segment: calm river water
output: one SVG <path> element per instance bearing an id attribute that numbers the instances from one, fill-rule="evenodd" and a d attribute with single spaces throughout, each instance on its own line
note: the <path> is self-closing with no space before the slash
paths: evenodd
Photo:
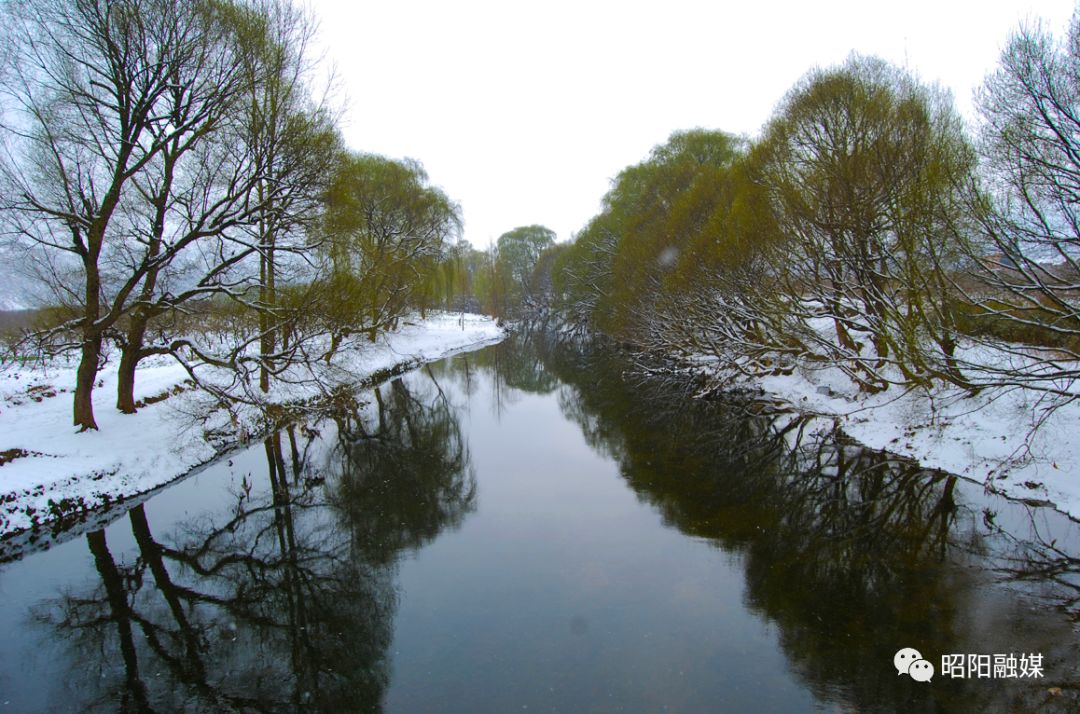
<path id="1" fill-rule="evenodd" d="M 1080 692 L 1080 542 L 1075 524 L 1048 509 L 999 500 L 958 479 L 852 446 L 838 436 L 812 437 L 788 416 L 778 421 L 754 403 L 688 399 L 688 385 L 634 379 L 616 357 L 601 350 L 556 347 L 534 334 L 449 359 L 360 395 L 333 415 L 283 430 L 128 508 L 66 531 L 0 542 L 0 712 L 72 711 L 707 712 L 1076 711 Z M 914 647 L 935 670 L 930 682 L 896 672 L 894 654 Z"/>

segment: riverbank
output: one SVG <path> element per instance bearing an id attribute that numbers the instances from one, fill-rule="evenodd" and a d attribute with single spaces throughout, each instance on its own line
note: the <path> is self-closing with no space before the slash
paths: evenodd
<path id="1" fill-rule="evenodd" d="M 183 369 L 170 358 L 155 358 L 139 366 L 135 395 L 143 404 L 133 416 L 116 411 L 116 370 L 106 367 L 94 392 L 94 408 L 100 431 L 77 433 L 71 424 L 71 394 L 75 380 L 75 363 L 41 366 L 11 366 L 0 372 L 0 536 L 79 515 L 160 487 L 265 431 L 265 410 L 253 407 L 217 409 L 202 391 L 192 388 Z M 337 386 L 358 385 L 385 375 L 499 341 L 505 334 L 491 319 L 475 315 L 437 314 L 403 324 L 397 331 L 383 335 L 374 343 L 360 342 L 342 347 L 329 365 L 318 363 L 302 377 L 275 387 L 268 400 L 275 405 L 298 405 Z"/>
<path id="2" fill-rule="evenodd" d="M 975 395 L 952 385 L 938 384 L 930 389 L 901 390 L 898 386 L 877 394 L 866 394 L 838 368 L 801 365 L 789 373 L 740 378 L 735 386 L 763 391 L 768 398 L 785 403 L 798 412 L 818 416 L 824 429 L 839 425 L 848 435 L 865 446 L 911 458 L 926 468 L 937 468 L 963 476 L 1005 496 L 1052 507 L 1080 521 L 1080 452 L 1075 443 L 1080 432 L 1080 403 L 1073 402 L 1055 409 L 1035 391 L 1020 389 L 987 389 Z M 957 355 L 967 364 L 988 364 L 1003 357 L 986 346 L 967 345 Z M 701 359 L 692 368 L 707 375 L 715 372 L 708 359 Z"/>

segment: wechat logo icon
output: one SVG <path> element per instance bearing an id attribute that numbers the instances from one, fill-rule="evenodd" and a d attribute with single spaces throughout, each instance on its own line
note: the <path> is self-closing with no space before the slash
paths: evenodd
<path id="1" fill-rule="evenodd" d="M 929 682 L 933 677 L 935 672 L 933 664 L 923 658 L 919 652 L 912 648 L 902 648 L 894 656 L 894 663 L 898 676 L 906 674 L 916 681 Z"/>

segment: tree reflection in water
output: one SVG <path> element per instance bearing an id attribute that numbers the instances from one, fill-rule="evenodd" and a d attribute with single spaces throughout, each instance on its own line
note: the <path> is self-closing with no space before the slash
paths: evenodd
<path id="1" fill-rule="evenodd" d="M 1025 527 L 1019 536 L 1015 527 L 1004 528 L 999 522 L 997 513 L 988 509 L 983 513 L 983 521 L 987 529 L 996 535 L 1006 545 L 999 571 L 1007 581 L 1031 585 L 1040 599 L 1063 612 L 1073 623 L 1080 623 L 1080 559 L 1077 555 L 1074 524 L 1070 523 L 1063 525 L 1061 521 L 1051 521 L 1041 517 L 1041 509 L 1026 508 L 1022 516 Z"/>
<path id="2" fill-rule="evenodd" d="M 433 379 L 423 395 L 397 380 L 374 391 L 374 408 L 353 404 L 314 427 L 291 426 L 264 440 L 265 473 L 245 476 L 229 510 L 183 522 L 172 534 L 159 540 L 142 505 L 127 516 L 138 551 L 130 563 L 113 557 L 103 529 L 86 536 L 100 580 L 85 593 L 69 593 L 37 614 L 76 650 L 71 661 L 87 664 L 71 676 L 70 691 L 78 691 L 83 709 L 135 711 L 378 711 L 389 679 L 387 655 L 396 605 L 395 564 L 404 551 L 419 547 L 447 527 L 455 527 L 475 505 L 475 482 L 455 414 Z"/>
<path id="3" fill-rule="evenodd" d="M 401 379 L 374 391 L 374 407 L 363 412 L 359 408 L 337 416 L 341 471 L 332 500 L 350 529 L 353 547 L 369 562 L 382 565 L 395 561 L 402 551 L 419 549 L 446 528 L 456 528 L 476 505 L 476 483 L 455 411 L 433 373 L 429 371 L 432 393 L 426 399 L 409 390 Z"/>
<path id="4" fill-rule="evenodd" d="M 153 510 L 133 509 L 128 516 L 134 556 L 117 557 L 116 543 L 129 536 L 115 527 L 86 537 L 100 579 L 87 591 L 68 594 L 40 614 L 72 648 L 80 669 L 71 673 L 71 690 L 93 696 L 86 708 L 173 711 L 367 711 L 380 709 L 389 678 L 387 655 L 397 604 L 395 577 L 402 554 L 422 547 L 448 528 L 457 528 L 476 507 L 477 485 L 451 393 L 477 394 L 489 383 L 497 413 L 523 392 L 553 395 L 592 447 L 614 459 L 626 484 L 672 528 L 713 545 L 745 572 L 744 600 L 751 612 L 773 625 L 788 665 L 823 702 L 845 711 L 1012 711 L 1076 709 L 1076 634 L 1045 602 L 1077 619 L 1080 585 L 1076 525 L 1024 505 L 983 498 L 955 477 L 857 446 L 838 433 L 815 433 L 807 421 L 750 399 L 692 399 L 693 381 L 652 376 L 641 380 L 615 353 L 582 345 L 557 345 L 537 332 L 442 363 L 409 380 L 389 383 L 320 423 L 281 430 L 257 448 L 266 466 L 243 482 L 224 512 L 183 522 L 166 535 L 153 531 Z M 937 664 L 942 653 L 1041 652 L 1048 677 L 1038 681 L 940 681 L 917 687 L 891 669 L 893 653 L 902 646 L 917 647 Z"/>
<path id="5" fill-rule="evenodd" d="M 464 394 L 473 395 L 478 387 L 477 372 L 483 372 L 490 380 L 492 409 L 496 414 L 500 414 L 510 405 L 516 402 L 522 394 L 549 394 L 560 387 L 559 379 L 546 366 L 542 352 L 547 342 L 544 333 L 523 332 L 513 334 L 501 343 L 480 351 L 462 354 L 429 366 L 428 370 L 442 378 L 453 379 Z"/>
<path id="6" fill-rule="evenodd" d="M 1009 597 L 991 587 L 993 580 L 1038 580 L 1040 593 L 1058 607 L 1075 610 L 1079 591 L 1076 525 L 1066 521 L 1069 545 L 1039 537 L 1038 528 L 1017 536 L 1016 529 L 988 528 L 986 518 L 957 497 L 958 477 L 892 455 L 859 447 L 838 431 L 812 432 L 806 419 L 765 406 L 751 398 L 691 399 L 696 384 L 691 379 L 642 377 L 614 351 L 594 346 L 537 342 L 546 366 L 564 385 L 559 396 L 563 412 L 580 426 L 589 445 L 617 460 L 623 477 L 641 499 L 658 509 L 665 523 L 741 557 L 746 575 L 748 605 L 778 626 L 779 640 L 793 668 L 824 698 L 856 711 L 887 710 L 902 706 L 919 710 L 1009 711 L 1045 708 L 1067 711 L 1077 706 L 1076 639 L 1055 618 L 1033 615 L 1025 597 Z M 993 683 L 950 680 L 947 685 L 913 690 L 888 664 L 897 648 L 916 644 L 935 660 L 943 653 L 1017 651 L 1020 646 L 1044 654 L 1049 678 L 1037 682 L 999 681 Z M 1033 524 L 1042 519 L 1029 507 L 1026 511 Z M 978 619 L 985 609 L 996 612 L 988 621 Z M 1011 614 L 1024 609 L 1024 627 Z M 515 349 L 511 341 L 499 349 Z"/>

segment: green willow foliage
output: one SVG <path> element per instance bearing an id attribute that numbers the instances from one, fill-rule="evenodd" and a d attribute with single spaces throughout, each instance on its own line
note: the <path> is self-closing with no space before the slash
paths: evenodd
<path id="1" fill-rule="evenodd" d="M 553 279 L 557 304 L 568 320 L 603 331 L 646 350 L 712 354 L 735 372 L 754 373 L 786 367 L 796 357 L 839 366 L 867 390 L 880 390 L 897 381 L 926 384 L 934 377 L 964 382 L 954 360 L 955 332 L 950 274 L 958 267 L 970 226 L 964 216 L 975 158 L 947 95 L 878 60 L 854 57 L 840 67 L 811 72 L 790 91 L 756 143 L 720 132 L 700 130 L 676 133 L 645 161 L 621 172 L 605 199 L 603 209 L 556 260 Z"/>
<path id="2" fill-rule="evenodd" d="M 414 161 L 395 161 L 378 155 L 346 154 L 340 158 L 325 198 L 322 230 L 326 238 L 331 265 L 325 310 L 334 328 L 334 335 L 365 331 L 373 341 L 378 332 L 393 326 L 411 307 L 425 308 L 437 290 L 450 248 L 461 229 L 460 209 L 439 189 L 428 185 L 428 177 L 422 166 Z"/>
<path id="3" fill-rule="evenodd" d="M 532 277 L 542 253 L 554 245 L 556 233 L 540 224 L 519 227 L 505 233 L 497 239 L 491 300 L 496 316 L 517 316 L 522 309 L 534 303 Z"/>
<path id="4" fill-rule="evenodd" d="M 659 291 L 676 279 L 681 267 L 693 262 L 683 256 L 687 249 L 707 254 L 717 206 L 729 191 L 732 168 L 745 152 L 745 141 L 725 133 L 697 130 L 675 133 L 666 144 L 655 148 L 647 160 L 622 171 L 604 200 L 603 209 L 577 237 L 573 245 L 557 258 L 553 283 L 562 305 L 582 318 L 592 321 L 601 329 L 617 334 L 632 334 Z"/>
<path id="5" fill-rule="evenodd" d="M 864 388 L 886 388 L 889 379 L 878 368 L 886 362 L 898 366 L 905 382 L 924 381 L 932 375 L 962 380 L 954 364 L 955 332 L 949 272 L 956 270 L 970 226 L 966 220 L 969 187 L 976 160 L 949 97 L 877 59 L 853 58 L 840 68 L 811 73 L 791 91 L 767 129 L 756 155 L 755 180 L 766 188 L 775 217 L 787 237 L 777 258 L 777 294 L 789 295 L 798 334 L 821 328 L 810 321 L 828 319 L 839 349 L 829 349 L 826 356 L 851 364 Z M 873 349 L 863 350 L 860 341 L 870 342 Z"/>

